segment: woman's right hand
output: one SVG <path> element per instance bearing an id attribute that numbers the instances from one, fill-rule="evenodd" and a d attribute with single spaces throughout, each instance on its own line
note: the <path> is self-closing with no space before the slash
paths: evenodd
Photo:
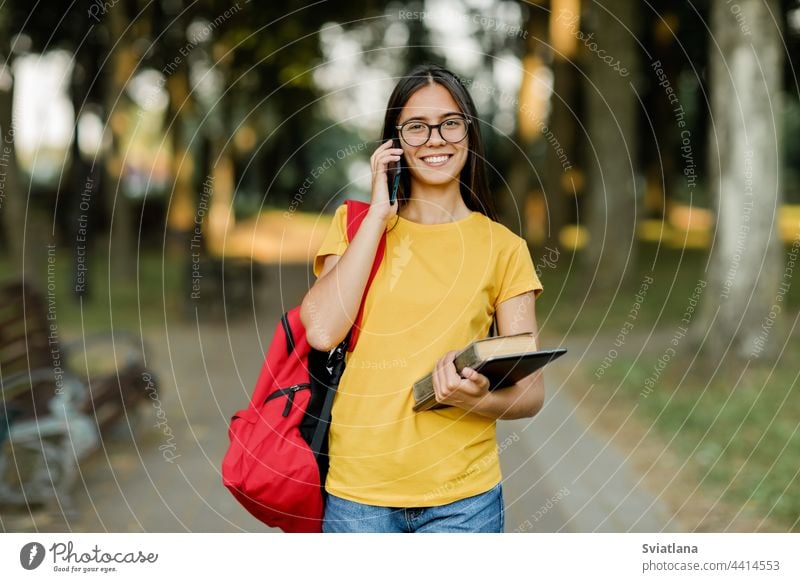
<path id="1" fill-rule="evenodd" d="M 370 159 L 372 174 L 372 197 L 369 212 L 378 218 L 387 221 L 397 214 L 398 204 L 396 200 L 394 205 L 389 205 L 388 170 L 389 163 L 400 161 L 403 152 L 402 148 L 393 148 L 393 140 L 388 140 L 377 148 Z"/>

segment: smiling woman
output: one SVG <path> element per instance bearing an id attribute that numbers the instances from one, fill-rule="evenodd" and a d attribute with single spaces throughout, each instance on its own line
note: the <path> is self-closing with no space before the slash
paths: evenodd
<path id="1" fill-rule="evenodd" d="M 436 200 L 448 199 L 460 203 L 462 216 L 468 211 L 479 211 L 495 221 L 497 217 L 486 177 L 483 144 L 477 122 L 477 112 L 471 96 L 456 76 L 441 68 L 422 66 L 401 79 L 390 97 L 384 120 L 383 141 L 400 139 L 396 154 L 401 154 L 406 171 L 402 172 L 398 194 L 398 215 L 421 222 L 426 217 L 431 217 L 433 223 L 450 220 L 442 211 L 448 209 L 453 217 L 458 208 L 444 206 Z M 421 199 L 433 201 L 422 212 L 418 204 Z M 413 201 L 411 195 L 412 190 L 418 194 Z"/>
<path id="2" fill-rule="evenodd" d="M 365 297 L 358 342 L 348 355 L 333 405 L 329 437 L 330 466 L 325 484 L 326 498 L 323 532 L 396 532 L 501 532 L 504 528 L 504 512 L 495 420 L 534 416 L 542 407 L 545 392 L 540 371 L 501 391 L 489 392 L 487 377 L 471 369 L 456 370 L 453 351 L 487 335 L 494 317 L 500 334 L 537 332 L 533 298 L 543 292 L 525 240 L 498 223 L 486 178 L 484 153 L 474 104 L 467 90 L 452 73 L 433 64 L 416 68 L 400 80 L 391 95 L 384 120 L 383 143 L 372 156 L 372 201 L 358 233 L 348 241 L 346 205 L 340 206 L 313 263 L 316 281 L 302 303 L 301 316 L 309 343 L 318 350 L 329 351 L 347 335 L 358 310 L 378 245 L 385 232 L 385 256 Z M 413 413 L 412 383 L 433 370 L 436 398 L 445 408 Z M 401 168 L 396 203 L 391 202 L 389 167 L 397 163 Z"/>

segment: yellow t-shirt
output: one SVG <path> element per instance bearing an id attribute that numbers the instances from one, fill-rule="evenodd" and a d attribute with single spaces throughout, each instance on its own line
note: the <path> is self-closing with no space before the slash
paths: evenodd
<path id="1" fill-rule="evenodd" d="M 463 348 L 472 341 L 488 336 L 496 305 L 507 299 L 533 289 L 537 297 L 544 290 L 537 276 L 525 240 L 477 211 L 456 222 L 426 225 L 399 218 L 388 221 L 385 255 L 366 298 L 359 339 L 353 352 L 349 353 L 334 403 L 329 438 L 330 467 L 325 489 L 336 496 L 366 504 L 393 507 L 436 506 L 488 491 L 501 480 L 494 420 L 456 407 L 413 413 L 412 383 L 432 370 L 435 363 L 448 351 Z M 346 249 L 346 205 L 339 206 L 312 268 L 318 278 L 327 254 L 342 255 Z"/>

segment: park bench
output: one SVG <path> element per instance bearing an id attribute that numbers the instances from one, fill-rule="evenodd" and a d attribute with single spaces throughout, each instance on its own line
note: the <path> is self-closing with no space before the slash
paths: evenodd
<path id="1" fill-rule="evenodd" d="M 74 512 L 71 495 L 80 460 L 101 446 L 103 438 L 148 397 L 148 390 L 155 389 L 154 374 L 144 367 L 143 343 L 135 336 L 124 331 L 89 335 L 71 343 L 59 342 L 54 299 L 43 295 L 23 281 L 0 282 L 0 443 L 0 506 L 24 506 L 57 504 L 61 512 Z M 98 365 L 103 363 L 98 351 L 105 352 L 105 370 L 98 371 Z"/>

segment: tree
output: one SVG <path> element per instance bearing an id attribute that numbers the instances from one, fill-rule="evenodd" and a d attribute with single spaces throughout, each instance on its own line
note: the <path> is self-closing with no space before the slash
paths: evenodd
<path id="1" fill-rule="evenodd" d="M 129 21 L 130 16 L 136 13 L 136 0 L 126 0 L 119 10 L 109 10 L 107 17 L 109 34 L 107 69 L 103 74 L 106 122 L 112 137 L 110 151 L 104 165 L 106 179 L 104 197 L 109 218 L 109 228 L 108 241 L 112 272 L 115 279 L 129 282 L 134 279 L 135 269 L 134 239 L 131 221 L 132 209 L 122 181 L 125 152 L 122 148 L 123 132 L 127 129 L 123 121 L 124 87 L 136 73 L 138 57 L 134 45 L 139 23 Z"/>
<path id="2" fill-rule="evenodd" d="M 770 336 L 764 329 L 765 320 L 772 326 L 780 313 L 771 307 L 778 302 L 781 262 L 777 217 L 781 199 L 780 94 L 783 60 L 778 0 L 740 0 L 736 6 L 721 2 L 712 3 L 711 12 L 712 41 L 709 46 L 710 58 L 711 111 L 709 137 L 709 176 L 711 196 L 716 206 L 716 226 L 709 260 L 710 266 L 705 297 L 693 339 L 698 346 L 707 332 L 703 350 L 716 362 L 729 351 L 736 357 L 748 358 L 766 351 Z"/>
<path id="3" fill-rule="evenodd" d="M 14 15 L 12 11 L 4 9 L 0 11 L 0 218 L 15 275 L 22 277 L 35 286 L 41 288 L 45 282 L 47 244 L 51 241 L 41 234 L 47 232 L 47 220 L 33 203 L 30 197 L 30 184 L 26 182 L 17 160 L 15 121 L 13 117 L 13 107 L 15 88 L 12 64 L 16 52 L 27 50 L 12 45 Z M 20 43 L 27 46 L 30 37 L 25 37 Z"/>
<path id="4" fill-rule="evenodd" d="M 578 64 L 576 60 L 578 46 L 576 32 L 581 11 L 580 0 L 552 0 L 549 24 L 552 49 L 553 83 L 553 95 L 551 99 L 551 112 L 548 130 L 552 132 L 552 138 L 548 139 L 545 171 L 546 189 L 548 196 L 548 223 L 547 238 L 549 243 L 557 248 L 561 245 L 559 235 L 562 228 L 570 223 L 577 202 L 574 182 L 569 178 L 575 174 L 574 166 L 577 162 L 576 139 L 580 134 L 576 121 L 577 91 L 579 83 Z"/>
<path id="5" fill-rule="evenodd" d="M 589 245 L 586 250 L 584 266 L 587 277 L 599 292 L 612 292 L 633 269 L 636 245 L 635 234 L 640 203 L 637 198 L 638 149 L 636 125 L 638 104 L 635 86 L 639 60 L 636 25 L 639 17 L 638 3 L 625 0 L 605 0 L 586 4 L 587 32 L 581 32 L 581 43 L 587 48 L 586 63 L 588 82 L 585 88 L 587 104 L 587 124 L 589 141 L 586 158 L 588 169 L 587 181 Z"/>
<path id="6" fill-rule="evenodd" d="M 519 224 L 520 214 L 525 215 L 526 202 L 530 194 L 541 195 L 542 185 L 541 175 L 533 171 L 531 158 L 536 145 L 541 139 L 540 127 L 544 122 L 545 103 L 541 81 L 542 71 L 546 69 L 547 44 L 547 12 L 539 6 L 533 5 L 529 8 L 526 26 L 525 45 L 521 56 L 522 68 L 522 77 L 517 98 L 517 121 L 514 134 L 514 141 L 520 150 L 511 152 L 508 173 L 512 200 L 500 205 L 498 211 L 503 222 L 507 225 Z M 530 224 L 527 231 L 526 235 L 530 235 Z"/>
<path id="7" fill-rule="evenodd" d="M 23 264 L 23 242 L 26 212 L 15 153 L 12 114 L 14 83 L 11 65 L 11 55 L 5 51 L 10 47 L 9 21 L 10 17 L 9 13 L 0 11 L 0 218 L 12 264 L 15 270 L 21 273 Z"/>

